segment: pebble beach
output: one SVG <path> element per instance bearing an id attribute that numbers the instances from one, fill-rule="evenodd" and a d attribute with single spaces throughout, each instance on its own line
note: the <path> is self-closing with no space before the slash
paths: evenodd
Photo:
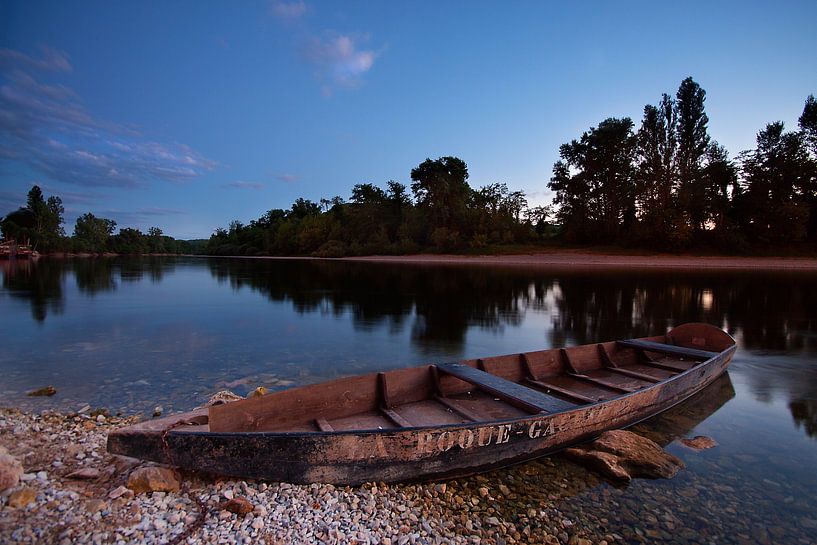
<path id="1" fill-rule="evenodd" d="M 438 483 L 394 485 L 373 482 L 359 487 L 253 482 L 161 469 L 177 481 L 165 491 L 141 491 L 128 477 L 151 465 L 105 452 L 106 433 L 139 418 L 108 416 L 101 411 L 25 413 L 12 408 L 0 411 L 0 445 L 24 465 L 20 484 L 3 492 L 0 501 L 0 543 L 119 543 L 243 543 L 286 544 L 290 543 L 419 544 L 465 543 L 494 544 L 534 543 L 580 545 L 626 543 L 793 543 L 812 544 L 817 522 L 801 497 L 780 497 L 790 512 L 803 512 L 795 524 L 753 518 L 752 503 L 758 511 L 782 483 L 762 482 L 752 494 L 717 482 L 709 482 L 688 468 L 670 481 L 634 480 L 628 488 L 614 485 L 558 456 L 474 477 Z M 631 499 L 634 489 L 642 496 Z"/>

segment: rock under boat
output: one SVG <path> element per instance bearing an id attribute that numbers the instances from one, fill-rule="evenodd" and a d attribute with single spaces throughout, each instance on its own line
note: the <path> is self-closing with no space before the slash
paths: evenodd
<path id="1" fill-rule="evenodd" d="M 664 411 L 704 388 L 724 372 L 736 349 L 735 340 L 723 330 L 707 324 L 691 323 L 676 327 L 664 335 L 416 367 L 345 378 L 287 390 L 138 423 L 112 432 L 108 438 L 107 451 L 190 469 L 244 478 L 301 483 L 357 484 L 373 481 L 391 482 L 455 477 L 521 462 L 594 438 L 605 430 L 625 427 Z"/>

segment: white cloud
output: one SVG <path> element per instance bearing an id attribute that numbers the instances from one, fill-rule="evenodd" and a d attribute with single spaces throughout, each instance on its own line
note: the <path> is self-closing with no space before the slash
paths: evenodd
<path id="1" fill-rule="evenodd" d="M 288 20 L 298 19 L 306 13 L 308 9 L 306 3 L 302 0 L 292 0 L 288 1 L 284 0 L 272 0 L 270 3 L 270 12 L 275 16 L 281 19 Z"/>
<path id="2" fill-rule="evenodd" d="M 72 68 L 65 53 L 43 47 L 41 57 L 34 57 L 9 49 L 0 49 L 0 158 L 21 163 L 54 180 L 85 186 L 136 187 L 155 181 L 176 182 L 189 181 L 214 168 L 216 163 L 202 156 L 184 144 L 154 142 L 144 138 L 131 128 L 94 118 L 84 107 L 74 91 L 64 85 L 47 85 L 39 83 L 31 73 L 36 71 L 69 72 Z"/>
<path id="3" fill-rule="evenodd" d="M 239 189 L 247 189 L 259 191 L 265 189 L 265 184 L 257 182 L 241 181 L 234 181 L 227 184 L 225 184 L 229 187 Z"/>
<path id="4" fill-rule="evenodd" d="M 362 82 L 362 76 L 373 67 L 376 57 L 375 51 L 360 48 L 353 36 L 347 35 L 340 35 L 326 39 L 314 38 L 305 49 L 304 57 L 316 67 L 316 75 L 322 82 L 322 90 L 325 95 L 331 95 L 336 88 L 354 88 Z"/>

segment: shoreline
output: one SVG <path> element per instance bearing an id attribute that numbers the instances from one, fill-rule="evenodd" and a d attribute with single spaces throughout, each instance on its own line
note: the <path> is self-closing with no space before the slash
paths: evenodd
<path id="1" fill-rule="evenodd" d="M 164 544 L 181 537 L 181 543 L 317 543 L 450 544 L 545 543 L 551 545 L 611 545 L 625 542 L 625 537 L 608 535 L 589 520 L 571 516 L 559 508 L 560 501 L 600 484 L 600 478 L 576 465 L 553 458 L 465 479 L 419 484 L 368 483 L 360 486 L 302 485 L 246 480 L 173 469 L 105 452 L 105 441 L 109 431 L 136 421 L 136 417 L 105 416 L 102 412 L 63 413 L 46 410 L 36 414 L 3 407 L 0 411 L 0 447 L 19 460 L 24 469 L 20 484 L 0 492 L 0 542 L 31 543 L 127 543 Z M 534 468 L 547 484 L 546 490 L 528 488 L 525 481 Z M 162 473 L 134 483 L 133 474 L 148 469 Z"/>
<path id="2" fill-rule="evenodd" d="M 305 256 L 200 256 L 216 258 L 275 260 L 306 260 L 423 265 L 472 265 L 548 269 L 615 269 L 702 270 L 817 271 L 817 258 L 801 257 L 756 257 L 650 254 L 652 255 L 596 253 L 582 250 L 576 251 L 561 250 L 554 252 L 495 255 L 429 254 L 353 256 L 337 258 L 321 258 Z"/>
<path id="3" fill-rule="evenodd" d="M 296 260 L 358 262 L 423 265 L 472 265 L 544 269 L 611 269 L 624 270 L 629 269 L 688 270 L 697 269 L 716 270 L 817 271 L 817 257 L 719 256 L 715 255 L 669 254 L 655 254 L 639 253 L 625 254 L 591 251 L 582 249 L 574 250 L 559 250 L 524 253 L 470 255 L 466 254 L 429 254 L 348 256 L 336 258 L 305 256 L 261 256 L 182 254 L 42 254 L 40 258 L 56 259 L 114 257 L 189 257 L 200 258 L 291 261 Z"/>

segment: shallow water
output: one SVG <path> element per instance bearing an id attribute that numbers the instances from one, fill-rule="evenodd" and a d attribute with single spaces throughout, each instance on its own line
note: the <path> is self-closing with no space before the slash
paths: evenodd
<path id="1" fill-rule="evenodd" d="M 26 408 L 75 410 L 86 404 L 126 413 L 151 411 L 158 404 L 166 411 L 190 409 L 221 388 L 245 393 L 259 385 L 274 389 L 376 370 L 656 334 L 683 322 L 702 321 L 724 327 L 740 344 L 728 374 L 700 396 L 640 426 L 686 462 L 688 468 L 671 481 L 636 481 L 624 489 L 571 474 L 569 492 L 559 508 L 575 517 L 575 523 L 634 542 L 721 543 L 817 543 L 817 303 L 817 273 L 716 271 L 575 271 L 469 266 L 423 266 L 315 261 L 241 260 L 193 258 L 147 258 L 3 261 L 0 300 L 0 405 Z M 489 478 L 525 476 L 517 510 L 534 501 L 531 487 L 550 488 L 569 464 L 533 463 Z M 720 446 L 697 454 L 672 439 L 700 434 L 714 437 Z M 25 392 L 50 384 L 59 391 L 51 398 L 27 398 Z"/>

